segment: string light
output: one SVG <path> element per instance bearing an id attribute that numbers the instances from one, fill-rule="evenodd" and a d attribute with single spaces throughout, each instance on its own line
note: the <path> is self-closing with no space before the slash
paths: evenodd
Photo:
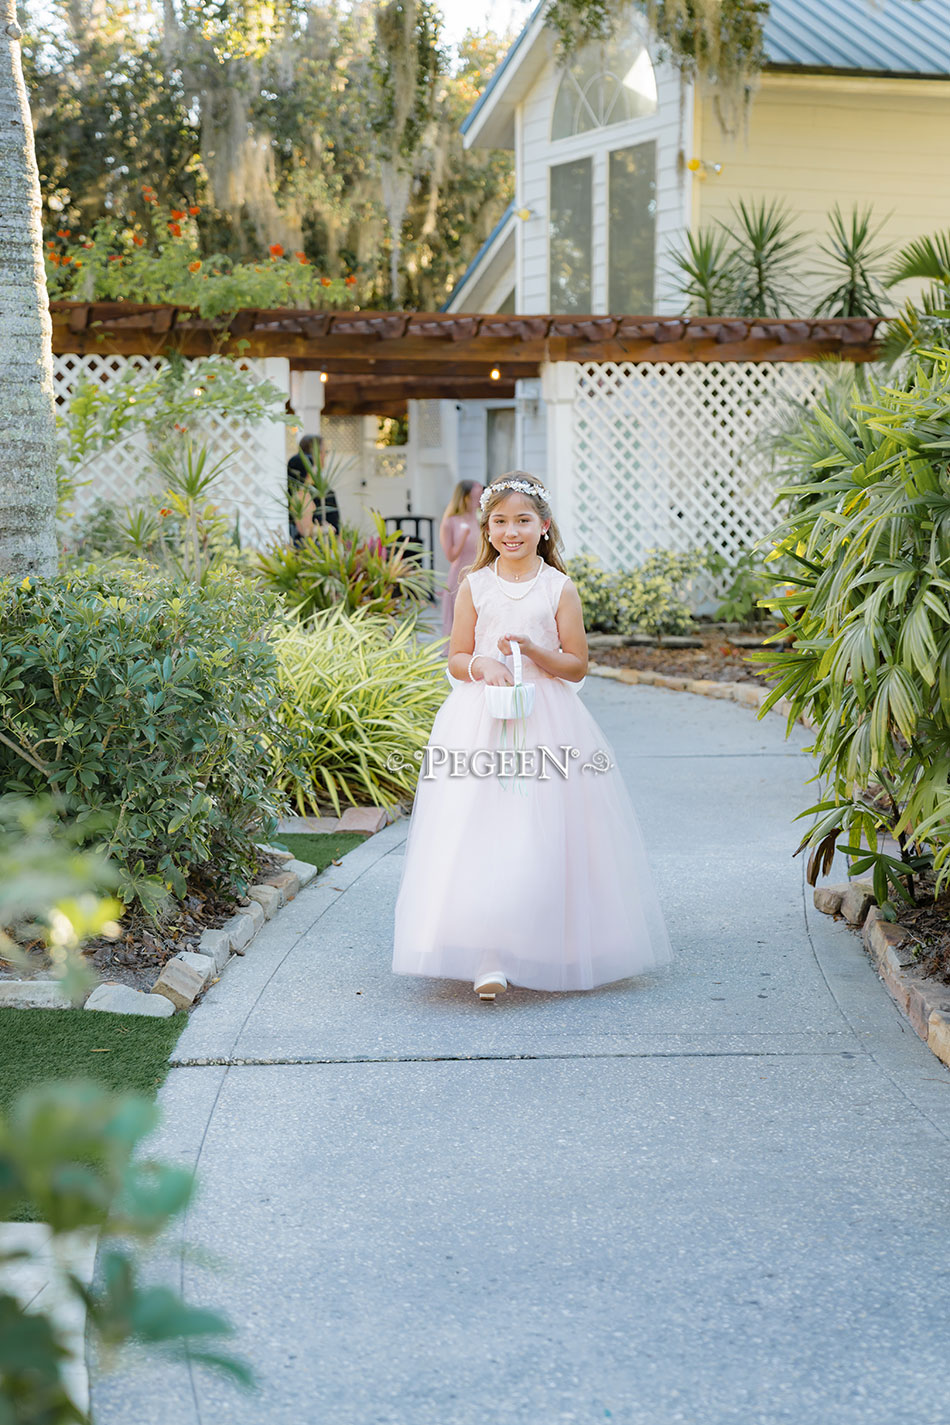
<path id="1" fill-rule="evenodd" d="M 501 371 L 497 368 L 493 368 L 490 372 L 490 379 L 494 381 L 500 380 L 501 375 Z"/>

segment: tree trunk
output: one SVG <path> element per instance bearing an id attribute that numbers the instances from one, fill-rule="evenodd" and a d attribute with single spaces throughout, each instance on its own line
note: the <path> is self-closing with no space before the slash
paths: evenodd
<path id="1" fill-rule="evenodd" d="M 56 444 L 50 321 L 42 251 L 41 200 L 29 107 L 23 79 L 15 0 L 0 0 L 0 439 L 4 456 L 0 468 L 0 575 L 54 574 L 57 566 L 56 517 Z"/>

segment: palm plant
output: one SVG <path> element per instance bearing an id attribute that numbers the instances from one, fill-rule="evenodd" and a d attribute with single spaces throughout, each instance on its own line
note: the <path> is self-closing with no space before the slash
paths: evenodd
<path id="1" fill-rule="evenodd" d="M 795 282 L 794 263 L 803 250 L 803 234 L 791 228 L 792 214 L 777 200 L 748 203 L 743 199 L 732 205 L 733 222 L 727 225 L 719 220 L 720 226 L 733 243 L 731 262 L 733 308 L 732 315 L 746 317 L 777 317 L 795 305 Z"/>
<path id="2" fill-rule="evenodd" d="M 400 531 L 388 531 L 380 514 L 372 512 L 376 535 L 367 539 L 357 528 L 344 525 L 339 532 L 327 527 L 318 527 L 296 547 L 279 545 L 258 556 L 257 566 L 267 586 L 285 597 L 288 607 L 302 619 L 320 611 L 342 604 L 350 613 L 361 607 L 390 616 L 427 600 L 432 588 L 432 573 L 420 565 L 405 535 Z"/>
<path id="3" fill-rule="evenodd" d="M 860 210 L 855 204 L 848 218 L 837 203 L 830 214 L 830 233 L 828 239 L 818 247 L 829 261 L 817 270 L 834 283 L 820 298 L 814 310 L 814 316 L 844 317 L 883 316 L 886 299 L 884 288 L 874 269 L 886 254 L 887 248 L 873 246 L 881 225 L 871 227 L 871 207 Z"/>
<path id="4" fill-rule="evenodd" d="M 151 458 L 165 478 L 166 486 L 162 498 L 166 503 L 160 508 L 160 518 L 173 517 L 178 526 L 179 539 L 174 542 L 162 538 L 163 561 L 192 583 L 202 583 L 211 568 L 215 566 L 226 548 L 234 539 L 229 522 L 218 506 L 206 498 L 215 486 L 233 458 L 231 452 L 210 465 L 210 452 L 206 446 L 195 447 L 189 439 L 182 451 L 171 449 Z"/>
<path id="5" fill-rule="evenodd" d="M 712 228 L 702 228 L 696 233 L 687 233 L 687 252 L 673 251 L 672 256 L 681 292 L 688 298 L 694 315 L 711 316 L 729 315 L 732 311 L 735 282 L 735 253 L 730 247 L 728 233 Z"/>
<path id="6" fill-rule="evenodd" d="M 924 291 L 918 302 L 908 299 L 890 326 L 884 342 L 883 357 L 893 362 L 910 353 L 929 347 L 950 345 L 950 231 L 915 239 L 898 253 L 884 282 L 889 288 L 902 281 L 918 279 L 931 282 L 930 288 Z"/>
<path id="7" fill-rule="evenodd" d="M 836 846 L 851 858 L 853 872 L 872 871 L 878 901 L 887 905 L 890 886 L 903 899 L 913 899 L 917 874 L 933 865 L 941 885 L 950 873 L 950 348 L 932 353 L 890 387 L 868 380 L 866 396 L 856 385 L 846 400 L 838 388 L 801 417 L 795 437 L 784 441 L 785 471 L 781 494 L 791 502 L 791 512 L 773 536 L 777 554 L 791 561 L 799 572 L 786 578 L 787 592 L 765 600 L 788 624 L 792 647 L 756 655 L 776 682 L 762 710 L 784 697 L 790 702 L 789 726 L 804 712 L 812 719 L 824 795 L 803 814 L 816 817 L 799 850 L 814 847 L 808 874 L 811 883 L 830 868 Z M 892 838 L 901 849 L 896 857 L 882 848 L 881 837 Z"/>
<path id="8" fill-rule="evenodd" d="M 321 454 L 318 447 L 311 456 L 302 448 L 299 453 L 308 486 L 313 488 L 293 490 L 289 496 L 289 508 L 291 519 L 300 524 L 308 511 L 308 503 L 313 500 L 316 519 L 321 524 L 327 524 L 327 499 L 336 490 L 352 459 L 333 451 L 326 455 Z"/>

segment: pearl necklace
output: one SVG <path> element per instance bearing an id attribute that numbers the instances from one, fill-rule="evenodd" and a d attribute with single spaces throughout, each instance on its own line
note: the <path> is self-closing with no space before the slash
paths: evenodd
<path id="1" fill-rule="evenodd" d="M 537 571 L 530 581 L 519 589 L 518 593 L 512 593 L 505 587 L 506 581 L 502 580 L 498 573 L 498 560 L 494 560 L 493 567 L 497 583 L 508 598 L 518 601 L 526 597 L 531 591 L 537 582 L 544 567 L 545 562 L 542 557 Z"/>

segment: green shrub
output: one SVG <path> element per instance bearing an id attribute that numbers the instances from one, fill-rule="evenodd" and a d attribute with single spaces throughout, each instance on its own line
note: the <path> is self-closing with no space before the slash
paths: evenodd
<path id="1" fill-rule="evenodd" d="M 83 848 L 76 827 L 62 824 L 50 799 L 1 796 L 0 801 L 0 957 L 21 968 L 30 963 L 24 946 L 40 940 L 47 947 L 54 975 L 66 995 L 78 1004 L 97 982 L 97 977 L 77 952 L 83 940 L 102 933 L 115 934 L 114 918 L 122 907 L 105 892 L 116 886 L 116 868 L 96 849 Z"/>
<path id="2" fill-rule="evenodd" d="M 106 1359 L 132 1338 L 179 1360 L 196 1359 L 223 1371 L 244 1387 L 257 1383 L 247 1363 L 220 1352 L 221 1339 L 235 1334 L 232 1325 L 220 1313 L 188 1306 L 171 1288 L 141 1283 L 136 1247 L 153 1242 L 187 1207 L 195 1186 L 190 1172 L 141 1158 L 138 1150 L 157 1125 L 158 1108 L 144 1096 L 114 1093 L 87 1079 L 43 1083 L 5 1098 L 0 1115 L 0 1219 L 46 1222 L 53 1248 L 55 1286 L 24 1306 L 12 1290 L 0 1288 L 0 1421 L 18 1425 L 89 1425 L 90 1418 L 70 1397 L 64 1370 L 67 1354 L 49 1304 L 60 1296 L 85 1305 L 89 1333 L 106 1349 Z M 48 801 L 0 798 L 0 927 L 25 917 L 49 927 L 72 963 L 64 978 L 66 991 L 88 989 L 89 970 L 78 964 L 78 951 L 87 935 L 99 931 L 114 907 L 100 895 L 112 875 L 101 855 L 77 851 L 72 830 L 57 826 Z M 74 1232 L 99 1234 L 100 1280 L 88 1287 L 68 1270 L 68 1245 Z M 11 1244 L 0 1249 L 0 1270 L 5 1276 L 33 1254 L 29 1245 Z M 48 1015 L 65 1015 L 73 1022 L 74 1010 L 39 1012 L 48 1026 Z M 19 1019 L 30 1011 L 5 1010 Z"/>
<path id="3" fill-rule="evenodd" d="M 853 871 L 873 870 L 876 895 L 885 903 L 890 885 L 901 896 L 915 895 L 914 875 L 933 863 L 944 882 L 950 874 L 950 482 L 950 350 L 935 351 L 892 386 L 854 387 L 847 398 L 834 387 L 782 441 L 785 466 L 782 494 L 793 503 L 789 517 L 774 535 L 780 553 L 798 568 L 794 589 L 767 602 L 788 621 L 793 647 L 756 655 L 777 682 L 762 711 L 784 696 L 791 704 L 789 725 L 804 712 L 814 720 L 822 795 L 803 815 L 817 818 L 802 844 L 816 847 L 808 869 L 811 883 L 830 870 L 836 845 L 850 857 Z M 892 857 L 880 848 L 884 834 L 897 840 L 901 855 Z"/>
<path id="4" fill-rule="evenodd" d="M 688 600 L 690 582 L 705 565 L 705 556 L 695 551 L 680 553 L 653 548 L 648 550 L 642 564 L 635 569 L 616 572 L 605 571 L 595 557 L 586 554 L 568 560 L 567 569 L 579 592 L 587 631 L 630 634 L 636 631 L 656 636 L 685 633 L 692 627 L 693 619 Z"/>
<path id="5" fill-rule="evenodd" d="M 191 873 L 201 872 L 223 890 L 241 891 L 258 864 L 255 845 L 272 830 L 278 809 L 268 783 L 269 743 L 282 737 L 276 718 L 276 661 L 266 633 L 273 602 L 238 577 L 212 573 L 203 585 L 180 584 L 152 570 L 104 568 L 76 572 L 48 582 L 0 582 L 0 780 L 7 790 L 24 794 L 51 791 L 61 799 L 65 814 L 98 834 L 121 869 L 119 892 L 126 904 L 137 899 L 154 913 L 160 890 L 183 896 Z"/>
<path id="6" fill-rule="evenodd" d="M 185 1211 L 193 1192 L 193 1177 L 185 1169 L 138 1158 L 136 1149 L 155 1128 L 159 1116 L 156 1106 L 140 1096 L 112 1093 L 90 1082 L 80 1080 L 48 1083 L 19 1095 L 0 1120 L 0 1219 L 18 1212 L 49 1224 L 53 1245 L 61 1248 L 68 1233 L 99 1233 L 101 1282 L 89 1287 L 58 1263 L 59 1294 L 85 1305 L 89 1332 L 106 1348 L 108 1361 L 118 1347 L 133 1339 L 180 1361 L 195 1360 L 219 1369 L 245 1388 L 258 1384 L 248 1363 L 220 1351 L 221 1339 L 234 1335 L 234 1327 L 220 1312 L 189 1306 L 168 1286 L 142 1284 L 136 1256 L 127 1243 L 148 1244 Z M 0 1419 L 15 1425 L 89 1425 L 91 1417 L 76 1406 L 69 1395 L 63 1369 L 67 1355 L 55 1322 L 43 1309 L 51 1292 L 25 1310 L 18 1297 L 0 1288 Z M 20 1262 L 30 1251 L 0 1250 L 0 1267 Z"/>
<path id="7" fill-rule="evenodd" d="M 745 625 L 759 625 L 768 621 L 768 614 L 763 602 L 776 592 L 777 586 L 783 583 L 788 566 L 788 561 L 774 561 L 769 558 L 771 551 L 754 546 L 741 548 L 736 558 L 728 559 L 716 550 L 710 550 L 707 559 L 707 567 L 714 576 L 722 577 L 725 583 L 715 614 L 717 620 Z"/>
<path id="8" fill-rule="evenodd" d="M 316 615 L 311 622 L 290 627 L 276 634 L 274 646 L 279 664 L 282 701 L 278 715 L 296 739 L 293 758 L 275 747 L 276 782 L 303 813 L 331 808 L 339 816 L 342 803 L 388 806 L 414 793 L 421 752 L 427 740 L 435 714 L 448 692 L 442 644 L 417 642 L 414 619 L 394 622 L 362 609 L 350 614 L 342 607 Z"/>
<path id="9" fill-rule="evenodd" d="M 277 546 L 259 557 L 259 569 L 267 586 L 285 597 L 288 608 L 302 618 L 341 605 L 348 613 L 362 607 L 375 614 L 396 615 L 426 601 L 432 585 L 432 573 L 422 568 L 402 532 L 388 532 L 381 516 L 373 513 L 377 534 L 367 539 L 357 528 L 343 524 L 339 533 L 330 528 L 318 528 L 297 547 Z"/>

